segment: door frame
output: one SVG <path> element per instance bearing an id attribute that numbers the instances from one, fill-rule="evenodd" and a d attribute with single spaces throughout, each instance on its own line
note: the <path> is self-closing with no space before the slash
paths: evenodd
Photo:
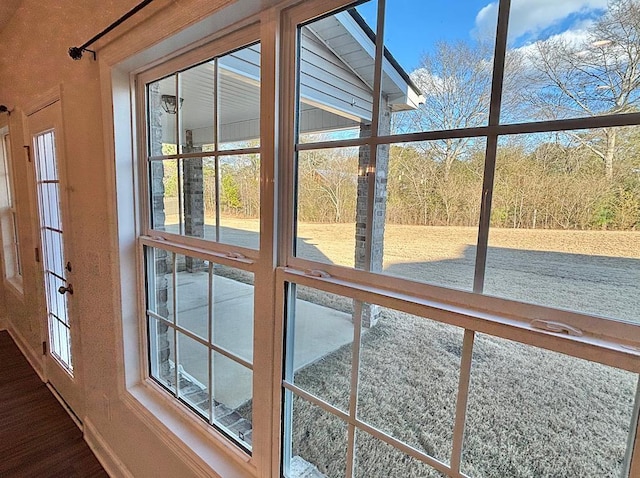
<path id="1" fill-rule="evenodd" d="M 70 335 L 73 372 L 72 376 L 50 353 L 50 335 L 46 284 L 44 267 L 45 263 L 41 231 L 40 203 L 36 165 L 36 152 L 34 141 L 37 134 L 54 129 L 56 163 L 59 183 L 59 210 L 63 233 L 63 248 L 64 260 L 73 262 L 70 244 L 72 235 L 69 204 L 70 204 L 63 119 L 62 108 L 62 100 L 59 88 L 55 88 L 41 97 L 25 111 L 25 137 L 28 148 L 30 172 L 30 192 L 32 200 L 34 243 L 39 252 L 39 262 L 36 266 L 36 278 L 41 337 L 43 344 L 42 369 L 44 380 L 71 413 L 80 428 L 85 411 L 84 389 L 82 379 L 82 351 L 79 322 L 75 313 L 73 296 L 67 295 L 67 315 L 71 331 Z M 73 272 L 66 272 L 67 283 L 73 282 Z"/>

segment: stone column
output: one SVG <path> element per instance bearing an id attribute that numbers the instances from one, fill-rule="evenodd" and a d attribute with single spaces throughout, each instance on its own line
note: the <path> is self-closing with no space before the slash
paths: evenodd
<path id="1" fill-rule="evenodd" d="M 149 124 L 149 149 L 152 156 L 162 155 L 162 116 L 164 112 L 161 106 L 161 96 L 158 82 L 149 86 L 149 111 L 147 120 Z M 169 318 L 168 301 L 168 285 L 167 274 L 171 273 L 169 260 L 170 254 L 166 251 L 159 249 L 155 249 L 154 259 L 156 312 L 163 317 Z M 164 185 L 164 166 L 162 161 L 155 161 L 149 165 L 151 174 L 151 203 L 153 227 L 159 230 L 165 230 Z M 156 339 L 158 358 L 158 365 L 160 378 L 170 383 L 174 381 L 174 376 L 171 370 L 169 361 L 171 349 L 168 339 L 168 325 L 159 322 L 156 331 L 157 335 Z"/>
<path id="2" fill-rule="evenodd" d="M 367 171 L 371 161 L 369 146 L 360 146 L 359 154 L 357 194 L 355 263 L 356 269 L 368 270 L 381 273 L 384 253 L 384 233 L 387 197 L 387 178 L 389 162 L 389 145 L 382 145 L 377 148 L 374 194 L 373 217 L 371 224 L 367 223 L 367 212 L 369 204 L 368 190 L 369 186 L 369 178 Z M 368 327 L 374 326 L 379 317 L 379 307 L 374 305 L 354 300 L 354 314 L 361 314 L 363 326 Z M 378 135 L 381 136 L 390 134 L 391 121 L 391 111 L 385 98 L 380 103 L 380 119 L 378 127 Z M 371 137 L 371 124 L 362 124 L 360 128 L 360 137 Z M 367 256 L 369 242 L 370 244 L 370 257 Z"/>
<path id="3" fill-rule="evenodd" d="M 183 160 L 183 185 L 184 231 L 185 235 L 195 237 L 204 238 L 204 193 L 203 170 L 203 162 L 202 158 L 189 158 Z M 201 147 L 194 147 L 192 130 L 186 130 L 185 135 L 185 153 L 201 152 Z M 203 269 L 204 263 L 202 260 L 189 257 L 186 257 L 186 271 L 192 272 Z"/>

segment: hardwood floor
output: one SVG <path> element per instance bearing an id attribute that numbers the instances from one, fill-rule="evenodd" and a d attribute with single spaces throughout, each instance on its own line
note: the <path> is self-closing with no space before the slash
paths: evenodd
<path id="1" fill-rule="evenodd" d="M 47 477 L 72 478 L 109 477 L 83 439 L 82 433 L 77 427 L 67 413 L 34 371 L 6 331 L 0 331 L 0 478 L 26 477 L 33 478 Z"/>

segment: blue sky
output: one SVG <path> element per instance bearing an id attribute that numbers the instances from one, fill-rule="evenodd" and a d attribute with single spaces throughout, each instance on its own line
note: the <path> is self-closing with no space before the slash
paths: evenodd
<path id="1" fill-rule="evenodd" d="M 478 36 L 494 35 L 495 31 L 497 12 L 497 0 L 387 0 L 387 15 L 385 29 L 385 45 L 408 73 L 417 67 L 422 56 L 430 51 L 435 42 L 439 40 L 454 41 L 471 41 Z M 607 0 L 512 0 L 510 27 L 510 38 L 511 46 L 518 47 L 552 36 L 581 31 L 606 10 Z M 358 11 L 375 31 L 377 2 L 373 0 L 358 7 Z"/>

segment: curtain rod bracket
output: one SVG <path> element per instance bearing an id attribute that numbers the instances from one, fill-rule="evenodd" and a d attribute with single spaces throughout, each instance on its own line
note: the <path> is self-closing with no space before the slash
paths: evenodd
<path id="1" fill-rule="evenodd" d="M 83 55 L 83 52 L 89 52 L 93 54 L 93 57 L 94 61 L 97 59 L 95 51 L 87 49 L 88 48 L 75 47 L 71 47 L 68 51 L 69 56 L 74 60 L 78 60 L 82 59 Z"/>

